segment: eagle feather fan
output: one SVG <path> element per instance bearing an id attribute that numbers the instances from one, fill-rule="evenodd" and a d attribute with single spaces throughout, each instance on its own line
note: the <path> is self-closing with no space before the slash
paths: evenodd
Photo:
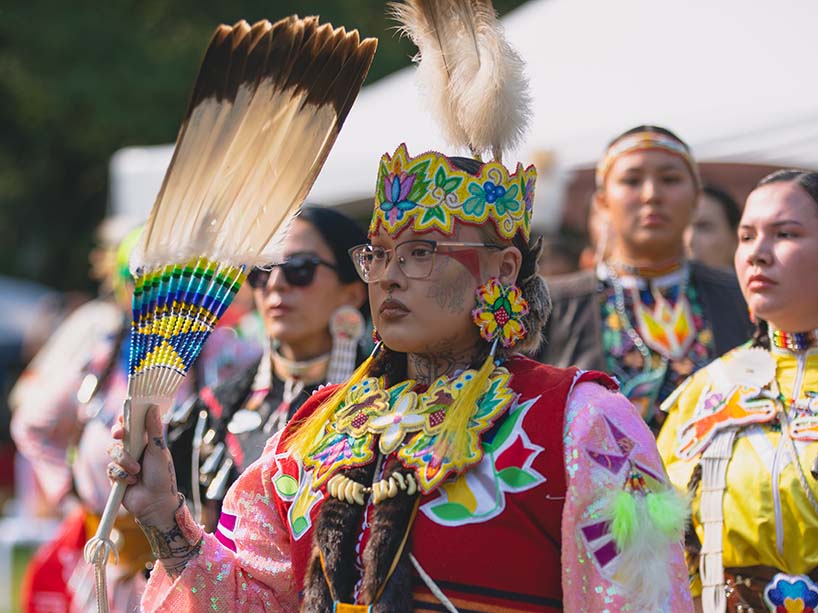
<path id="1" fill-rule="evenodd" d="M 272 23 L 263 20 L 251 26 L 244 21 L 217 28 L 206 51 L 165 178 L 130 264 L 135 279 L 127 396 L 124 406 L 126 448 L 132 457 L 139 457 L 144 447 L 144 420 L 150 406 L 167 407 L 213 328 L 237 292 L 249 267 L 272 262 L 288 223 L 313 184 L 364 81 L 378 42 L 327 24 L 319 26 L 317 17 L 291 17 Z M 95 537 L 86 544 L 85 558 L 96 565 L 98 610 L 107 611 L 105 565 L 114 548 L 109 535 L 127 485 L 116 481 Z"/>

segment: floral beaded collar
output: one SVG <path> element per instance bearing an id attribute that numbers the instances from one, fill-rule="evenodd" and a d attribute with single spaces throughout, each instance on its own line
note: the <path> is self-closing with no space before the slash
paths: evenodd
<path id="1" fill-rule="evenodd" d="M 311 487 L 315 490 L 330 482 L 340 471 L 373 462 L 378 452 L 384 456 L 394 454 L 405 468 L 414 475 L 408 481 L 424 494 L 431 492 L 450 476 L 480 462 L 483 456 L 480 437 L 513 402 L 515 395 L 508 385 L 511 376 L 505 368 L 497 367 L 492 373 L 487 390 L 479 399 L 476 410 L 468 422 L 467 431 L 469 455 L 466 467 L 456 467 L 438 440 L 447 409 L 475 375 L 476 370 L 467 370 L 453 377 L 441 376 L 424 391 L 416 392 L 416 381 L 408 380 L 385 389 L 381 378 L 368 377 L 352 387 L 331 422 L 327 424 L 320 438 L 303 461 L 304 467 L 313 471 Z"/>

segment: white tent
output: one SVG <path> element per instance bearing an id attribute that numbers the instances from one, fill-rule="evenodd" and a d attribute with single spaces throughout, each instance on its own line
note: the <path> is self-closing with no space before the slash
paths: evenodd
<path id="1" fill-rule="evenodd" d="M 535 224 L 546 227 L 557 222 L 562 189 L 574 169 L 593 165 L 610 138 L 635 125 L 650 123 L 668 127 L 687 140 L 699 160 L 818 167 L 818 82 L 816 78 L 818 3 L 813 0 L 685 0 L 531 0 L 502 19 L 508 36 L 526 61 L 533 95 L 533 120 L 527 137 L 517 153 L 506 159 L 536 162 L 539 168 Z M 405 140 L 412 155 L 434 148 L 451 153 L 422 102 L 410 66 L 363 89 L 309 198 L 316 203 L 335 204 L 372 197 L 379 157 Z M 547 157 L 548 167 L 537 162 Z"/>
<path id="2" fill-rule="evenodd" d="M 699 160 L 789 165 L 818 168 L 818 82 L 816 78 L 818 3 L 813 0 L 676 0 L 531 0 L 503 18 L 507 34 L 526 61 L 533 94 L 533 119 L 525 143 L 507 159 L 537 163 L 539 170 L 535 224 L 545 228 L 558 222 L 562 191 L 574 169 L 592 166 L 610 138 L 633 125 L 652 123 L 669 127 L 690 143 Z M 432 148 L 450 152 L 417 92 L 411 66 L 363 89 L 308 200 L 319 204 L 338 205 L 372 198 L 379 156 L 405 141 L 413 155 Z M 170 147 L 123 150 L 112 159 L 112 206 L 119 211 L 118 202 L 130 202 L 126 210 L 141 206 L 147 215 L 170 157 Z"/>

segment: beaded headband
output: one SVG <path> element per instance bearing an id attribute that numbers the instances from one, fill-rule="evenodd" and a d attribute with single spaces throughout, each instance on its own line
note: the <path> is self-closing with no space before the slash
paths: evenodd
<path id="1" fill-rule="evenodd" d="M 536 170 L 533 165 L 525 169 L 518 162 L 515 173 L 511 174 L 500 162 L 484 162 L 476 176 L 458 169 L 445 155 L 437 152 L 427 152 L 415 158 L 410 157 L 405 144 L 401 144 L 392 156 L 387 153 L 381 158 L 376 188 L 375 207 L 369 230 L 370 237 L 376 234 L 381 226 L 392 236 L 396 236 L 408 227 L 419 233 L 436 230 L 450 236 L 456 231 L 455 221 L 478 226 L 483 225 L 490 219 L 501 237 L 510 241 L 520 231 L 528 242 L 536 176 Z"/>
<path id="2" fill-rule="evenodd" d="M 697 165 L 690 152 L 684 144 L 664 134 L 648 130 L 628 135 L 614 142 L 608 149 L 605 155 L 598 164 L 596 170 L 596 188 L 602 188 L 607 175 L 616 159 L 626 153 L 642 150 L 658 149 L 682 158 L 689 168 L 697 187 L 701 187 L 701 180 Z"/>

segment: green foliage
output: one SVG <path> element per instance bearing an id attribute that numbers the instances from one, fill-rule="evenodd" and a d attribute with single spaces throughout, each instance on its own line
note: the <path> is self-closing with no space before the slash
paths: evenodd
<path id="1" fill-rule="evenodd" d="M 363 35 L 381 38 L 368 83 L 406 65 L 415 50 L 408 41 L 398 39 L 385 15 L 384 3 L 370 0 L 236 0 L 229 2 L 178 0 L 85 1 L 33 0 L 26 2 L 4 2 L 0 8 L 0 243 L 0 273 L 31 278 L 61 289 L 90 289 L 87 270 L 94 229 L 106 211 L 108 159 L 123 146 L 166 143 L 174 140 L 202 54 L 216 25 L 244 18 L 251 22 L 264 18 L 275 20 L 292 13 L 321 15 L 322 20 L 358 28 Z M 522 0 L 507 0 L 494 3 L 501 12 L 520 4 Z"/>

